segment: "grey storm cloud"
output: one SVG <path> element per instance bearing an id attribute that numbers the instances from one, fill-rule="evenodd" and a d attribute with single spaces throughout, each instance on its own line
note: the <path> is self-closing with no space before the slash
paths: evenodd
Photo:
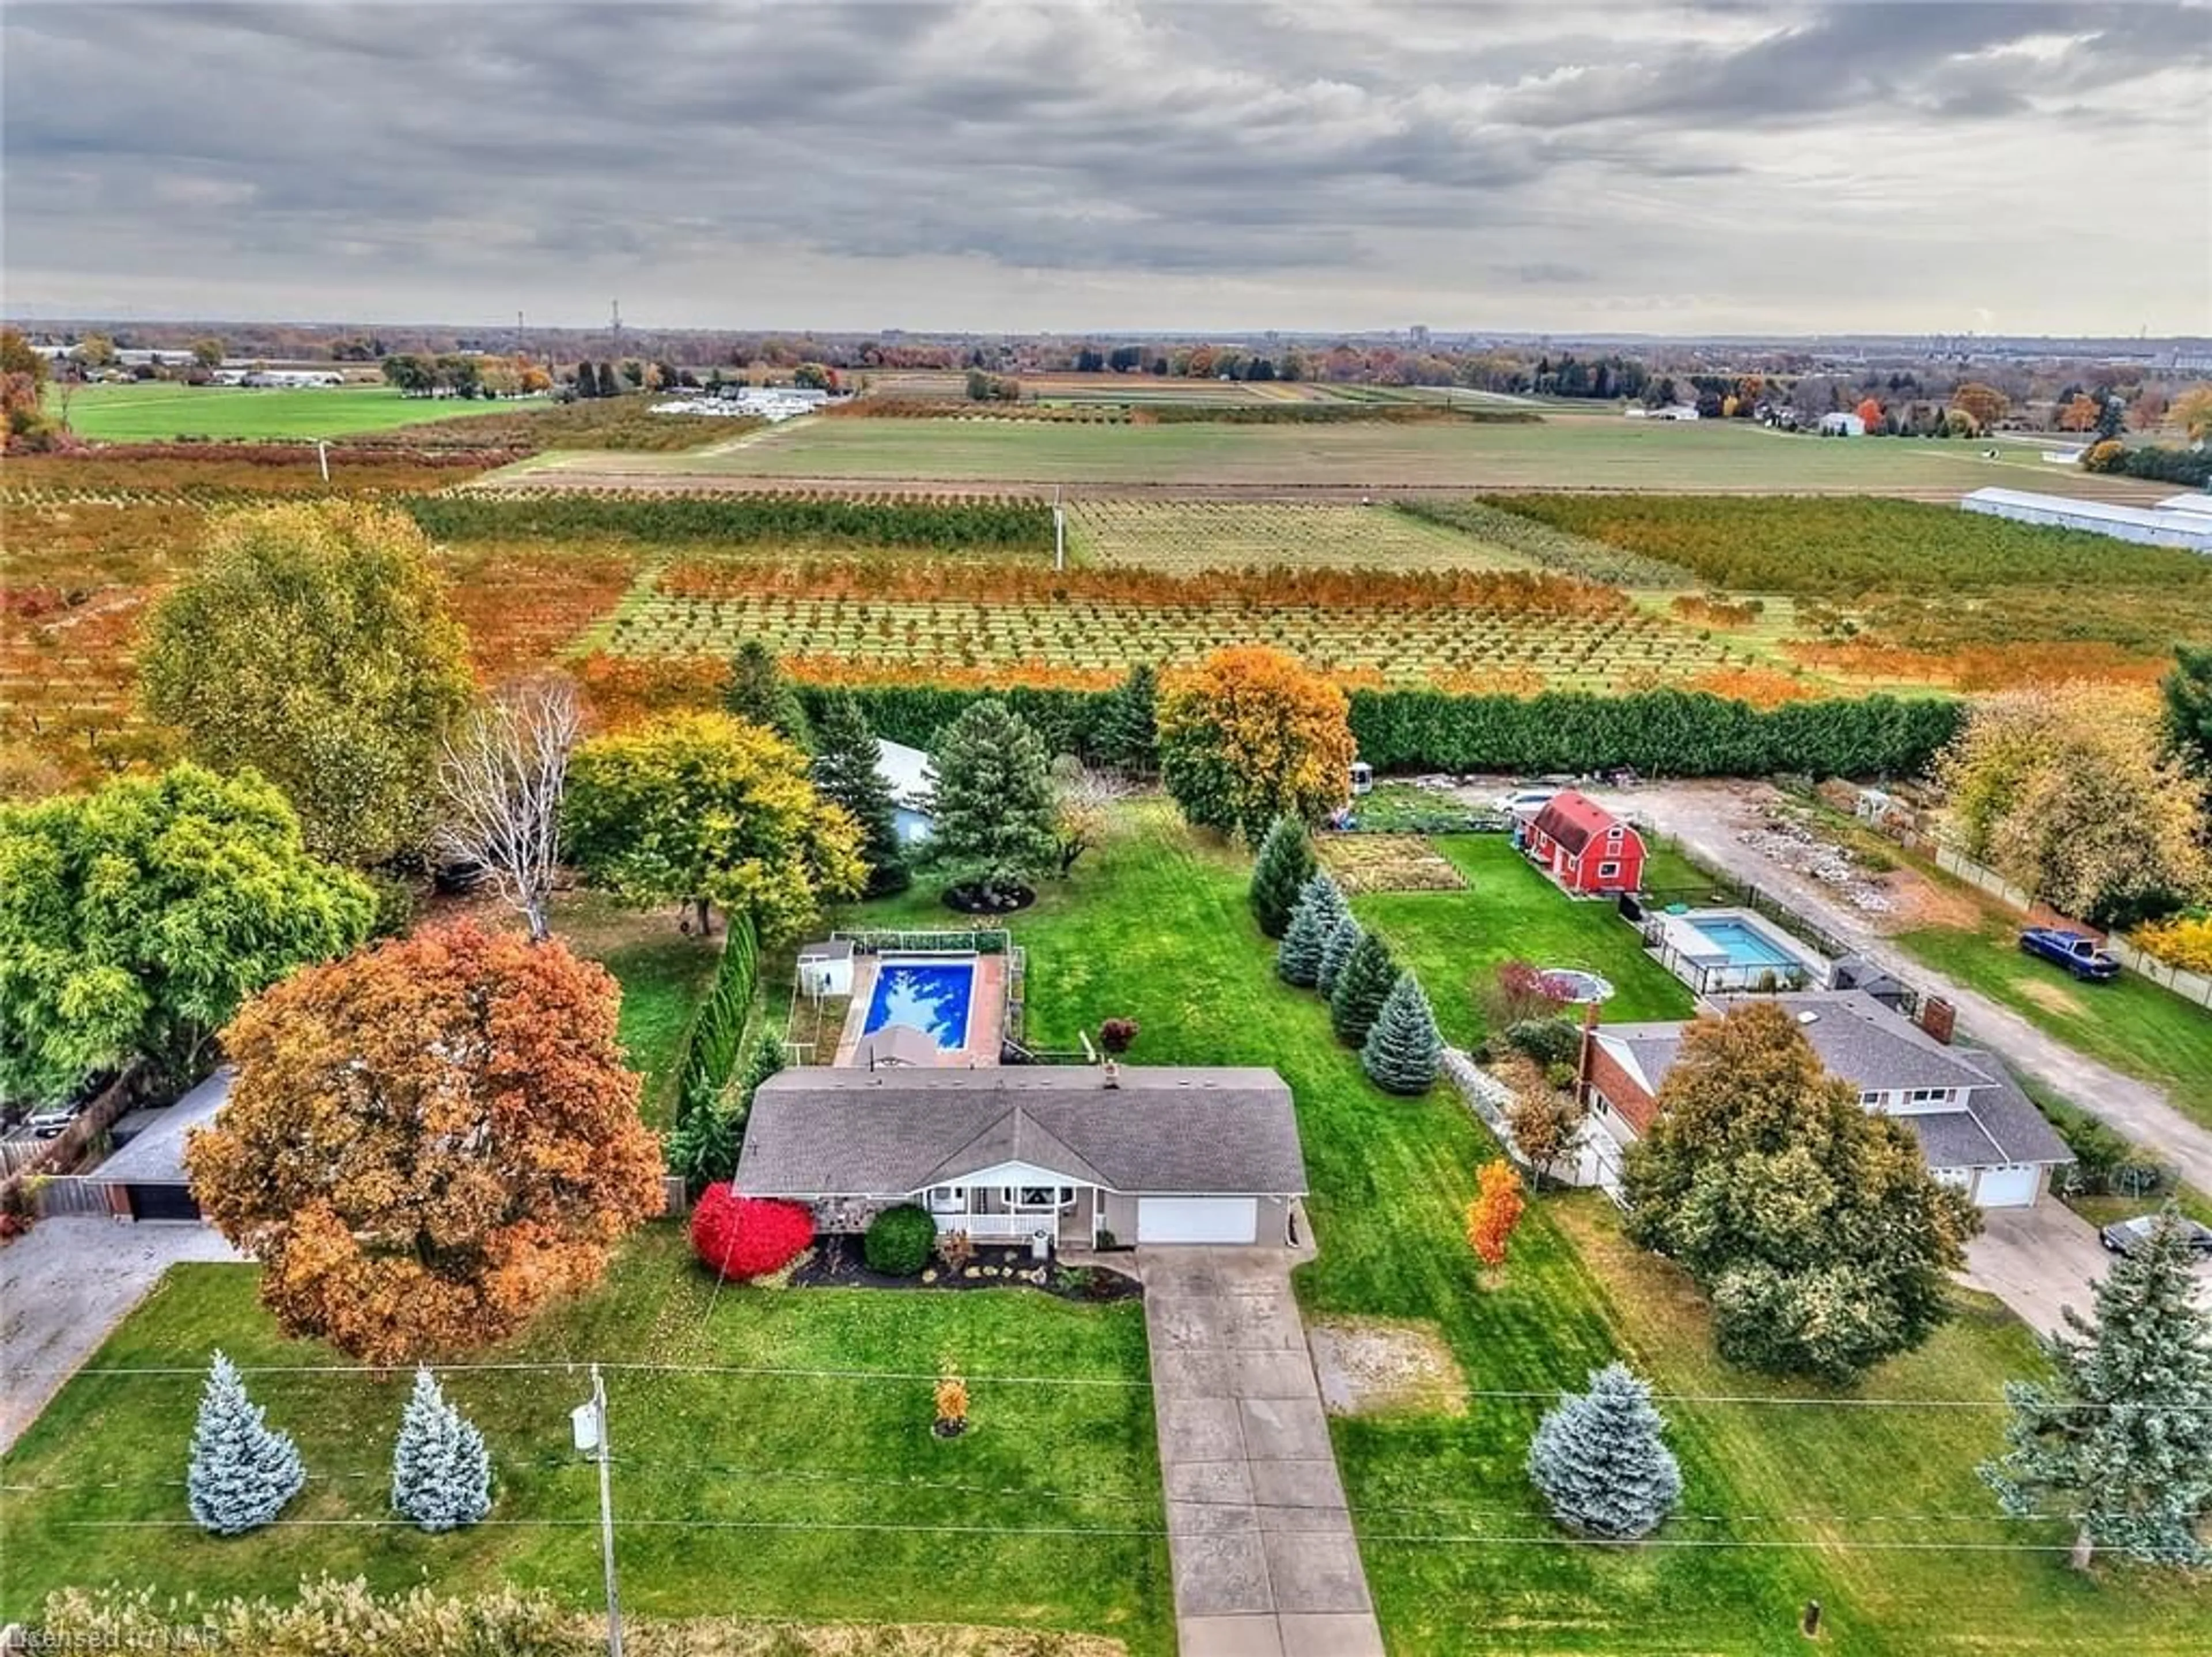
<path id="1" fill-rule="evenodd" d="M 482 314 L 524 298 L 550 320 L 581 320 L 604 290 L 639 294 L 669 322 L 941 326 L 1366 326 L 1424 316 L 1441 326 L 1539 326 L 1632 313 L 1809 327 L 1959 325 L 1959 313 L 2028 318 L 2056 293 L 2124 308 L 2063 326 L 2203 329 L 2212 308 L 2212 15 L 2202 4 L 1717 3 L 1417 4 L 1392 0 L 896 0 L 683 4 L 15 3 L 3 12 L 6 264 L 10 309 L 398 317 Z M 2079 250 L 2023 263 L 2033 236 Z M 2125 267 L 2119 293 L 2072 280 Z"/>

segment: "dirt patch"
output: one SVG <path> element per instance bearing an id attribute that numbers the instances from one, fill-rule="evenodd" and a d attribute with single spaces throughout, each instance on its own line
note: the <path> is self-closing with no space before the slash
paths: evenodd
<path id="1" fill-rule="evenodd" d="M 2079 1014 L 2086 1010 L 2076 993 L 2067 985 L 2032 976 L 2017 980 L 2016 987 L 2023 996 L 2048 1010 L 2063 1014 Z"/>
<path id="2" fill-rule="evenodd" d="M 686 1622 L 645 1623 L 630 1627 L 625 1647 L 641 1657 L 1127 1657 L 1127 1647 L 1120 1640 L 1089 1634 L 956 1624 L 844 1624 L 812 1626 L 738 1620 L 704 1619 Z"/>
<path id="3" fill-rule="evenodd" d="M 1469 884 L 1461 870 L 1438 853 L 1428 840 L 1418 835 L 1375 834 L 1335 834 L 1324 837 L 1319 842 L 1320 860 L 1348 893 L 1458 890 Z"/>
<path id="4" fill-rule="evenodd" d="M 1433 1324 L 1426 1321 L 1334 1319 L 1309 1321 L 1309 1341 L 1325 1409 L 1333 1415 L 1360 1415 L 1405 1410 L 1461 1415 L 1467 1410 L 1466 1383 L 1456 1361 Z"/>

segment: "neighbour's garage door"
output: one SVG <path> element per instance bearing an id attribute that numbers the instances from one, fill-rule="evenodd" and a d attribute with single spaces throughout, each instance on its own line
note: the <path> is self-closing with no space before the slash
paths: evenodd
<path id="1" fill-rule="evenodd" d="M 2038 1169 L 2033 1165 L 1984 1168 L 1980 1173 L 1975 1191 L 1976 1201 L 1983 1207 L 2026 1206 L 2034 1202 L 2038 1184 Z"/>
<path id="2" fill-rule="evenodd" d="M 1257 1224 L 1255 1197 L 1141 1197 L 1139 1202 L 1138 1241 L 1144 1244 L 1251 1243 L 1255 1240 Z"/>
<path id="3" fill-rule="evenodd" d="M 142 1221 L 198 1221 L 203 1216 L 188 1185 L 181 1183 L 131 1184 L 125 1187 L 133 1218 Z"/>

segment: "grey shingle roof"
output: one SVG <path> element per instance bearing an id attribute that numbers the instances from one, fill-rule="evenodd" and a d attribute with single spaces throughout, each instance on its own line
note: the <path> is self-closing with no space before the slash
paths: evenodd
<path id="1" fill-rule="evenodd" d="M 785 1071 L 763 1083 L 755 1096 L 735 1184 L 747 1194 L 800 1197 L 906 1194 L 1010 1161 L 1024 1161 L 1124 1193 L 1303 1195 L 1308 1189 L 1289 1088 L 1271 1069 L 1122 1067 L 1112 1088 L 1097 1067 L 1021 1066 L 944 1070 L 809 1068 Z"/>
<path id="2" fill-rule="evenodd" d="M 1771 1002 L 1791 1014 L 1827 1071 L 1866 1091 L 1923 1088 L 1977 1088 L 1990 1086 L 1992 1077 L 1966 1054 L 1936 1041 L 1912 1023 L 1858 990 L 1783 994 L 1755 998 Z M 1744 998 L 1721 997 L 1723 1006 Z"/>
<path id="3" fill-rule="evenodd" d="M 203 1081 L 161 1112 L 158 1121 L 96 1167 L 92 1177 L 120 1184 L 182 1184 L 188 1177 L 184 1163 L 185 1143 L 191 1129 L 211 1123 L 228 1097 L 234 1072 L 226 1067 Z"/>
<path id="4" fill-rule="evenodd" d="M 2003 1161 L 2009 1163 L 2064 1164 L 2076 1160 L 2064 1141 L 1995 1059 L 1984 1058 L 1994 1078 L 1992 1085 L 1969 1094 L 1969 1105 L 1988 1135 L 2004 1153 Z"/>
<path id="5" fill-rule="evenodd" d="M 1893 1118 L 1910 1129 L 1919 1142 L 1923 1157 L 1931 1168 L 1984 1167 L 2011 1161 L 1969 1111 L 1957 1110 L 1896 1114 Z"/>

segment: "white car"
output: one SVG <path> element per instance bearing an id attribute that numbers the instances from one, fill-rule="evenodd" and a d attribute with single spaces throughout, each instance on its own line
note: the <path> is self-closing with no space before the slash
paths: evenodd
<path id="1" fill-rule="evenodd" d="M 1494 804 L 1499 813 L 1512 817 L 1532 817 L 1538 813 L 1557 796 L 1560 790 L 1548 788 L 1519 789 L 1500 796 Z"/>

